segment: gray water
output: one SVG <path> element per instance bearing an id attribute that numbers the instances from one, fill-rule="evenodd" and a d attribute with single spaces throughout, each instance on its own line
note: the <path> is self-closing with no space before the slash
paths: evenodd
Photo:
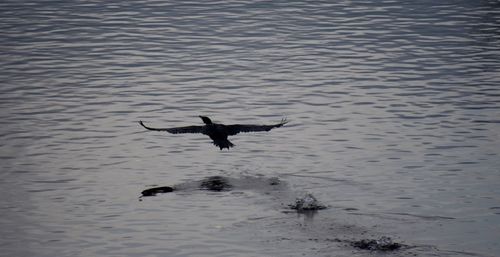
<path id="1" fill-rule="evenodd" d="M 387 236 L 416 248 L 389 255 L 446 256 L 496 256 L 500 255 L 500 2 L 492 0 L 384 1 L 62 1 L 1 1 L 0 6 L 0 198 L 0 256 L 370 256 L 374 254 L 336 243 L 333 239 Z M 230 139 L 237 147 L 222 151 L 212 145 L 209 138 L 201 135 L 176 135 L 146 131 L 137 124 L 138 119 L 158 128 L 202 124 L 197 115 L 207 115 L 217 122 L 271 124 L 286 116 L 291 123 L 267 133 L 241 134 Z M 149 187 L 187 183 L 215 175 L 249 179 L 248 187 L 227 192 L 183 191 L 138 200 L 141 191 Z M 313 216 L 290 213 L 286 205 L 305 193 L 311 193 L 330 208 Z M 285 183 L 287 190 L 277 194 L 264 191 L 255 180 L 276 176 Z"/>

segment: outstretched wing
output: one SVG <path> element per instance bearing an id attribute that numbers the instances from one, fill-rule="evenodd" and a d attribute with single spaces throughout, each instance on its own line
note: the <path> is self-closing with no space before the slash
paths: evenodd
<path id="1" fill-rule="evenodd" d="M 188 126 L 184 127 L 164 128 L 154 128 L 146 126 L 142 121 L 139 121 L 139 124 L 145 128 L 149 130 L 158 131 L 164 131 L 175 134 L 182 133 L 202 133 L 202 126 Z"/>
<path id="2" fill-rule="evenodd" d="M 282 119 L 280 123 L 272 125 L 255 125 L 241 124 L 227 125 L 226 128 L 227 126 L 228 135 L 235 135 L 241 132 L 251 132 L 268 131 L 274 128 L 277 128 L 282 126 L 287 123 L 289 122 L 287 121 L 286 118 Z"/>

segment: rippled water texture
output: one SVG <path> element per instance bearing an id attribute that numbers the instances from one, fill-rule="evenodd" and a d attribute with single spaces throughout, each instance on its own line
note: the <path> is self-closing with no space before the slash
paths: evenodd
<path id="1" fill-rule="evenodd" d="M 500 252 L 500 96 L 500 3 L 492 0 L 394 1 L 119 1 L 6 1 L 0 2 L 0 170 L 0 256 L 373 256 L 368 252 L 352 249 L 333 240 L 363 235 L 375 237 L 390 235 L 396 241 L 415 246 L 414 253 L 420 256 L 497 256 Z M 145 131 L 136 122 L 141 119 L 153 126 L 180 126 L 202 124 L 197 115 L 206 115 L 222 123 L 274 123 L 286 116 L 291 123 L 268 133 L 242 134 L 232 138 L 235 148 L 221 152 L 202 135 L 176 135 Z M 181 191 L 138 201 L 139 192 L 149 187 L 175 185 L 218 175 L 233 177 L 277 177 L 288 184 L 281 194 L 270 194 L 257 185 L 227 192 Z M 288 203 L 307 191 L 330 207 L 311 218 L 285 211 Z"/>

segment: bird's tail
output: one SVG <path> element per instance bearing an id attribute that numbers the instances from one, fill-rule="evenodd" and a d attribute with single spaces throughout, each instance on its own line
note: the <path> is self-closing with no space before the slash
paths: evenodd
<path id="1" fill-rule="evenodd" d="M 225 139 L 223 140 L 215 140 L 213 141 L 214 145 L 215 145 L 220 148 L 221 151 L 223 149 L 226 148 L 229 150 L 230 147 L 234 147 L 234 144 L 229 141 L 230 140 Z"/>

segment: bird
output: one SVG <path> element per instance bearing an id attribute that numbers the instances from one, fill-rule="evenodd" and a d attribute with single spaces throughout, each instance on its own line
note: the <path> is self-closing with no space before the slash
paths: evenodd
<path id="1" fill-rule="evenodd" d="M 234 144 L 228 140 L 228 136 L 232 136 L 242 132 L 250 132 L 269 131 L 274 128 L 281 127 L 289 122 L 284 117 L 279 123 L 270 125 L 260 125 L 242 124 L 238 124 L 226 125 L 212 122 L 210 118 L 206 116 L 198 116 L 201 118 L 205 125 L 201 126 L 186 126 L 182 127 L 162 128 L 155 128 L 147 126 L 142 122 L 144 121 L 139 121 L 139 124 L 143 127 L 148 130 L 157 131 L 165 131 L 173 134 L 188 133 L 200 133 L 209 136 L 213 140 L 213 144 L 221 150 L 225 148 L 230 149 L 228 148 L 234 147 Z"/>

